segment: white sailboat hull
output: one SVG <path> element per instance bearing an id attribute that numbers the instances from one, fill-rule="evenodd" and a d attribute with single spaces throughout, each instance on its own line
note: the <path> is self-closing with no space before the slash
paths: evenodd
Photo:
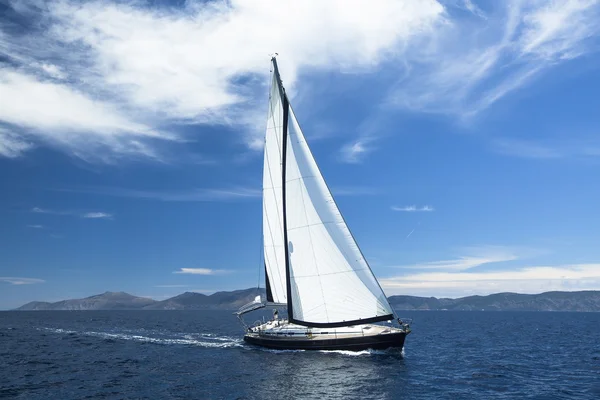
<path id="1" fill-rule="evenodd" d="M 333 328 L 321 328 L 307 327 L 289 323 L 285 320 L 280 321 L 274 320 L 248 329 L 243 339 L 249 343 L 269 348 L 278 349 L 330 350 L 347 350 L 356 351 L 372 349 L 403 348 L 405 337 L 411 332 L 407 325 L 399 328 L 368 324 Z"/>

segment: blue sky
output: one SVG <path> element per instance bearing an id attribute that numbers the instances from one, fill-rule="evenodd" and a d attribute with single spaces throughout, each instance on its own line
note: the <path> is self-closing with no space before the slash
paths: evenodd
<path id="1" fill-rule="evenodd" d="M 549 290 L 600 289 L 600 188 L 600 53 L 599 1 L 548 1 L 383 0 L 376 5 L 341 1 L 187 2 L 150 1 L 24 2 L 0 1 L 0 308 L 11 308 L 32 300 L 55 301 L 113 290 L 161 299 L 187 291 L 211 292 L 256 286 L 260 269 L 262 137 L 265 128 L 270 54 L 278 51 L 281 75 L 311 148 L 352 231 L 387 294 L 457 297 L 506 291 L 537 293 Z"/>

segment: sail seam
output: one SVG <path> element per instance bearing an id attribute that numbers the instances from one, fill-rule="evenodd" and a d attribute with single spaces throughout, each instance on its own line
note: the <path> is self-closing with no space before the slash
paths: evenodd
<path id="1" fill-rule="evenodd" d="M 299 180 L 304 180 L 308 178 L 316 178 L 316 176 L 315 175 L 312 175 L 308 176 L 303 176 L 296 178 L 290 179 L 286 182 L 291 182 Z"/>
<path id="2" fill-rule="evenodd" d="M 288 231 L 296 230 L 298 229 L 315 226 L 329 224 L 333 224 L 338 223 L 335 221 L 329 221 L 325 222 L 322 222 L 305 225 L 298 226 L 293 228 L 288 228 Z"/>
<path id="3" fill-rule="evenodd" d="M 362 269 L 351 269 L 344 271 L 333 272 L 327 273 L 309 275 L 305 275 L 293 276 L 296 278 L 303 278 L 321 276 L 327 276 L 332 275 L 343 274 L 351 272 L 368 271 L 368 269 L 364 268 Z"/>

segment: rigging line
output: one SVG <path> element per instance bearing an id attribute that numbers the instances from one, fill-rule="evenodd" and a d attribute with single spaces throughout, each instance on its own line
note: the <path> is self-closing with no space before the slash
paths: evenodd
<path id="1" fill-rule="evenodd" d="M 262 225 L 261 227 L 260 238 L 261 238 L 260 242 L 259 251 L 258 272 L 257 290 L 258 289 L 260 289 L 261 273 L 262 265 L 261 265 L 263 249 L 264 247 L 264 238 L 262 232 Z M 266 278 L 265 280 L 265 289 L 266 287 Z M 265 269 L 265 274 L 267 273 Z"/>
<path id="2" fill-rule="evenodd" d="M 271 78 L 271 86 L 269 96 L 269 105 L 270 111 L 273 121 L 275 121 L 274 112 L 274 104 L 273 104 L 271 91 L 274 85 L 272 83 L 275 78 L 276 81 L 276 85 L 278 97 L 281 104 L 281 108 L 283 109 L 283 100 L 281 97 L 281 93 L 279 89 L 279 79 L 275 75 L 275 67 L 272 61 Z M 279 139 L 281 136 L 276 133 L 275 137 L 277 142 L 278 149 L 279 155 L 279 160 L 282 160 L 282 144 Z M 283 129 L 282 125 L 278 128 Z M 274 127 L 275 129 L 275 124 Z M 283 114 L 283 110 L 282 113 Z"/>
<path id="3" fill-rule="evenodd" d="M 319 276 L 325 276 L 341 274 L 346 274 L 350 272 L 355 272 L 368 271 L 368 269 L 367 268 L 363 268 L 361 269 L 350 269 L 343 271 L 339 271 L 327 273 L 314 274 L 310 275 L 299 275 L 298 278 L 303 278 Z"/>

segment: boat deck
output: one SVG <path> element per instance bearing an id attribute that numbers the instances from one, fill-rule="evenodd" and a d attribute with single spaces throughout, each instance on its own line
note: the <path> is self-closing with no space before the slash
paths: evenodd
<path id="1" fill-rule="evenodd" d="M 408 333 L 409 331 L 407 327 L 399 328 L 369 324 L 335 328 L 319 328 L 307 327 L 289 323 L 285 320 L 273 320 L 249 329 L 247 333 L 261 336 L 265 336 L 274 338 L 283 337 L 287 339 L 300 338 L 304 340 L 309 339 L 313 340 L 334 338 L 338 339 L 376 336 L 397 333 Z"/>
<path id="2" fill-rule="evenodd" d="M 335 350 L 350 350 L 354 351 L 368 349 L 384 349 L 392 347 L 402 348 L 406 335 L 410 332 L 410 328 L 405 325 L 398 328 L 385 326 L 368 324 L 334 328 L 313 328 L 291 324 L 284 320 L 267 322 L 250 328 L 244 337 L 245 341 L 257 345 L 277 349 Z"/>

